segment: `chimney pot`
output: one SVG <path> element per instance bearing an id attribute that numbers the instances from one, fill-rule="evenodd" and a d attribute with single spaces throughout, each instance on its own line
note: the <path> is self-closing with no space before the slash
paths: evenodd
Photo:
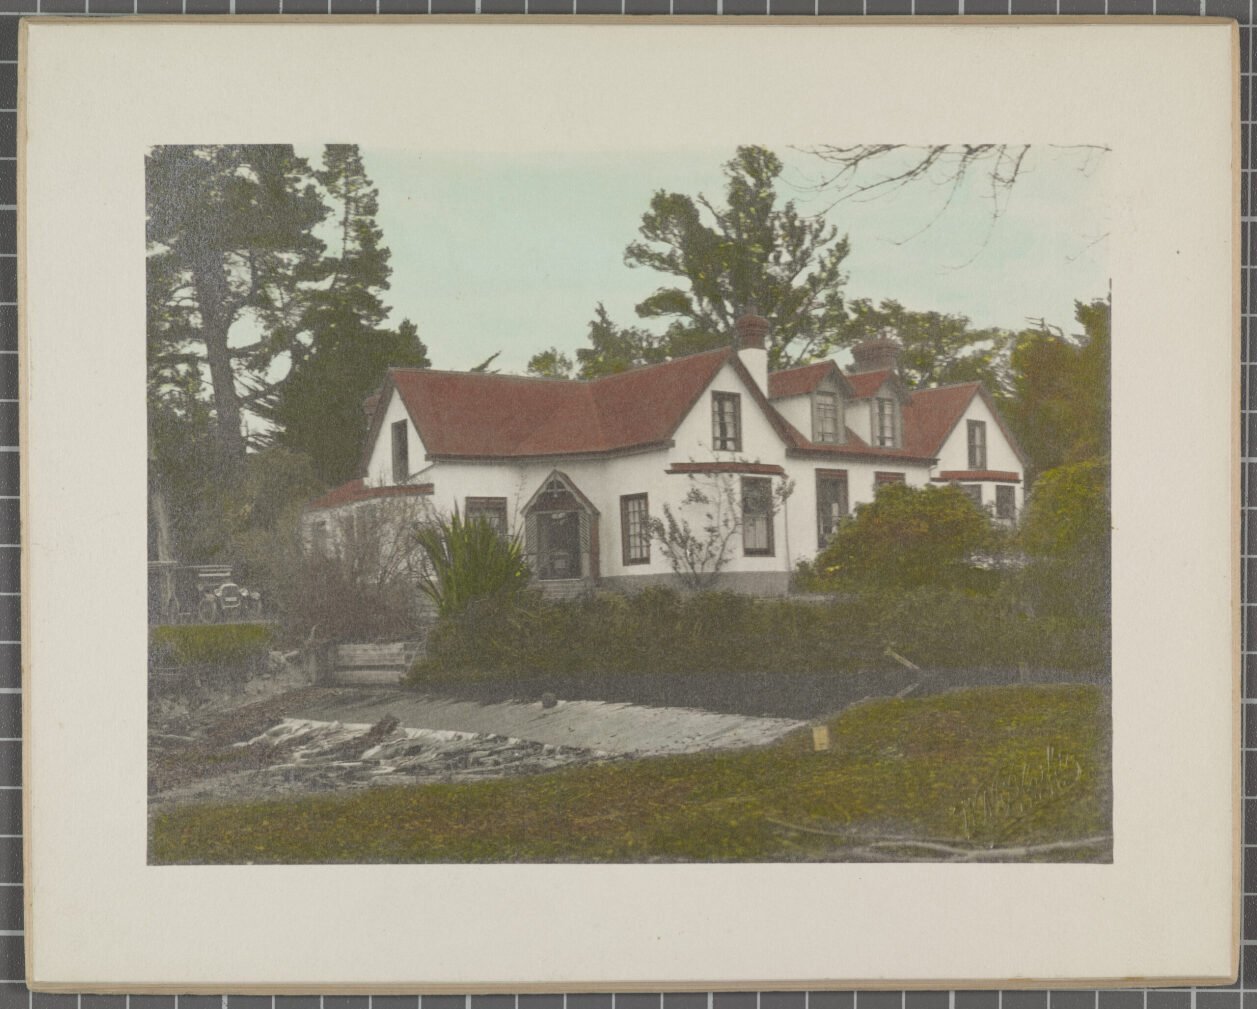
<path id="1" fill-rule="evenodd" d="M 896 369 L 902 345 L 891 332 L 884 332 L 880 335 L 862 342 L 852 347 L 853 363 L 850 373 L 862 373 Z"/>
<path id="2" fill-rule="evenodd" d="M 750 310 L 735 320 L 735 332 L 738 349 L 750 349 L 765 350 L 767 336 L 771 326 L 767 319 Z"/>

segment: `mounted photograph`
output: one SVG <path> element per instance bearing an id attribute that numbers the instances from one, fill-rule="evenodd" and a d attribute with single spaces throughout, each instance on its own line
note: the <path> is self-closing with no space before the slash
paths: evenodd
<path id="1" fill-rule="evenodd" d="M 146 156 L 149 487 L 149 858 L 151 862 L 1109 861 L 1112 857 L 1108 451 L 1110 312 L 1103 146 L 836 145 L 533 158 L 328 146 L 157 146 Z"/>

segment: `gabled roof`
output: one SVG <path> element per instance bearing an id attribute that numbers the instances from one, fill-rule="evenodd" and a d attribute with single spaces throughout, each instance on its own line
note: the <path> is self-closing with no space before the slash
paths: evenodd
<path id="1" fill-rule="evenodd" d="M 892 370 L 843 375 L 832 360 L 769 374 L 769 392 L 774 399 L 813 391 L 829 376 L 834 376 L 854 398 L 869 398 L 889 380 L 903 401 L 904 446 L 897 448 L 873 447 L 848 428 L 843 444 L 813 442 L 785 419 L 751 377 L 734 350 L 726 347 L 589 381 L 580 381 L 420 369 L 392 369 L 388 373 L 368 437 L 367 452 L 376 440 L 392 394 L 399 395 L 417 429 L 429 459 L 530 458 L 613 454 L 666 445 L 721 368 L 728 364 L 735 372 L 791 454 L 932 462 L 976 394 L 983 397 L 1018 456 L 1024 458 L 986 391 L 976 382 L 909 393 Z"/>
<path id="2" fill-rule="evenodd" d="M 885 369 L 877 371 L 852 373 L 845 376 L 855 399 L 865 399 L 873 397 L 888 381 L 902 402 L 906 403 L 911 394 L 904 385 L 893 369 Z"/>
<path id="3" fill-rule="evenodd" d="M 590 381 L 579 381 L 419 369 L 391 369 L 387 376 L 381 403 L 374 416 L 367 446 L 374 443 L 391 391 L 401 396 L 430 458 L 521 458 L 612 453 L 665 444 L 726 361 L 741 367 L 731 349 L 723 348 Z"/>
<path id="4" fill-rule="evenodd" d="M 770 400 L 786 398 L 814 393 L 826 378 L 832 377 L 843 391 L 850 395 L 855 395 L 851 384 L 832 360 L 828 360 L 772 372 L 768 375 L 768 395 Z"/>
<path id="5" fill-rule="evenodd" d="M 1027 461 L 1018 443 L 1004 422 L 994 402 L 980 381 L 964 383 L 914 391 L 903 409 L 903 427 L 907 449 L 923 454 L 937 455 L 975 397 L 982 398 L 1012 449 L 1024 466 Z"/>

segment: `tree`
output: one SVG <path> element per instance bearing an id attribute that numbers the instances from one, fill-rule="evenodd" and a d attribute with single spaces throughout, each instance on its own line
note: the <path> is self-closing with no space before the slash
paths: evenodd
<path id="1" fill-rule="evenodd" d="M 1011 334 L 999 329 L 973 329 L 967 316 L 928 311 L 912 311 L 893 300 L 884 300 L 875 306 L 869 299 L 859 299 L 848 305 L 849 317 L 844 326 L 845 341 L 852 344 L 876 336 L 884 329 L 892 329 L 903 346 L 899 359 L 900 376 L 913 388 L 924 388 L 957 382 L 982 381 L 993 395 L 1000 397 L 1004 390 L 1007 352 Z"/>
<path id="2" fill-rule="evenodd" d="M 341 483 L 356 475 L 367 423 L 360 404 L 381 382 L 389 366 L 428 367 L 431 361 L 413 323 L 405 319 L 395 331 L 382 326 L 388 311 L 379 294 L 389 287 L 389 251 L 381 245 L 382 234 L 375 221 L 379 195 L 367 175 L 357 145 L 327 145 L 317 180 L 337 212 L 335 239 L 321 271 L 329 280 L 303 288 L 285 310 L 276 309 L 265 317 L 272 332 L 288 334 L 291 366 L 283 380 L 258 383 L 258 413 L 276 425 L 275 442 L 310 457 L 320 479 L 327 485 Z"/>
<path id="3" fill-rule="evenodd" d="M 761 146 L 741 146 L 725 167 L 725 205 L 717 205 L 704 195 L 692 196 L 659 190 L 653 196 L 639 228 L 640 239 L 626 247 L 625 263 L 632 268 L 646 268 L 678 278 L 679 285 L 660 288 L 635 307 L 639 318 L 670 320 L 662 338 L 614 327 L 601 309 L 590 330 L 594 353 L 580 357 L 583 375 L 592 375 L 646 362 L 658 354 L 662 360 L 727 344 L 735 318 L 751 307 L 772 321 L 769 352 L 773 368 L 810 360 L 831 350 L 843 315 L 843 263 L 849 251 L 847 239 L 823 219 L 801 214 L 792 200 L 781 203 L 775 186 L 784 166 L 776 155 Z"/>
<path id="4" fill-rule="evenodd" d="M 1109 617 L 1111 578 L 1111 525 L 1109 495 L 1109 465 L 1106 459 L 1093 459 L 1057 467 L 1040 475 L 1029 501 L 1018 538 L 1030 561 L 1025 576 L 1026 594 L 1036 608 L 1050 614 L 1087 622 L 1107 622 Z"/>
<path id="5" fill-rule="evenodd" d="M 663 518 L 649 518 L 650 534 L 676 574 L 687 588 L 696 591 L 710 590 L 731 557 L 731 546 L 744 530 L 749 501 L 745 499 L 744 486 L 736 475 L 724 472 L 689 474 L 690 487 L 676 512 L 668 502 L 662 506 Z M 766 515 L 770 526 L 794 490 L 793 481 L 782 478 L 772 481 L 763 500 L 755 502 L 757 514 Z M 696 512 L 695 522 L 688 515 Z"/>
<path id="6" fill-rule="evenodd" d="M 658 337 L 641 327 L 620 327 L 611 320 L 603 304 L 598 303 L 594 317 L 589 324 L 588 338 L 590 346 L 576 349 L 576 357 L 580 379 L 591 379 L 622 372 L 634 367 L 662 362 L 669 359 L 670 344 L 667 339 Z"/>
<path id="7" fill-rule="evenodd" d="M 962 144 L 940 145 L 859 144 L 855 145 L 819 145 L 810 151 L 831 167 L 816 187 L 834 192 L 837 202 L 854 198 L 869 198 L 888 195 L 913 184 L 928 183 L 941 193 L 943 202 L 935 219 L 942 214 L 973 176 L 984 177 L 990 200 L 992 225 L 1002 216 L 1017 182 L 1045 149 L 1063 153 L 1071 159 L 1079 171 L 1090 172 L 1096 162 L 1109 148 L 1099 145 Z"/>
<path id="8" fill-rule="evenodd" d="M 1009 361 L 1008 396 L 1003 412 L 1030 461 L 1028 479 L 1061 465 L 1107 456 L 1109 443 L 1109 398 L 1110 306 L 1107 300 L 1096 300 L 1089 303 L 1076 302 L 1076 318 L 1084 330 L 1071 336 L 1046 325 L 1021 333 L 1013 343 Z"/>
<path id="9" fill-rule="evenodd" d="M 381 329 L 363 330 L 351 319 L 321 331 L 314 347 L 293 370 L 278 391 L 275 408 L 270 415 L 279 426 L 275 443 L 309 456 L 323 486 L 340 484 L 357 474 L 368 426 L 362 402 L 379 387 L 389 367 L 428 367 L 431 361 L 414 325 L 404 320 L 397 330 Z"/>
<path id="10" fill-rule="evenodd" d="M 536 354 L 528 361 L 527 370 L 529 374 L 539 377 L 550 378 L 569 379 L 573 376 L 574 366 L 570 356 L 554 347 L 550 347 L 546 350 Z"/>
<path id="11" fill-rule="evenodd" d="M 997 548 L 998 534 L 986 512 L 958 487 L 952 485 L 913 487 L 903 483 L 882 486 L 873 501 L 857 505 L 854 514 L 843 521 L 813 564 L 813 575 L 820 585 L 830 589 L 900 591 L 927 588 L 981 587 L 986 578 L 973 562 Z"/>
<path id="12" fill-rule="evenodd" d="M 284 312 L 296 296 L 299 283 L 318 280 L 325 270 L 323 242 L 313 232 L 328 213 L 306 160 L 296 156 L 291 145 L 171 145 L 154 147 L 146 159 L 148 340 L 150 373 L 158 378 L 198 386 L 201 368 L 207 372 L 213 408 L 213 432 L 229 465 L 241 462 L 245 451 L 242 410 L 249 403 L 241 379 L 263 384 L 271 364 L 289 344 L 287 332 L 264 324 L 248 343 L 232 345 L 232 329 L 247 317 L 258 323 Z"/>

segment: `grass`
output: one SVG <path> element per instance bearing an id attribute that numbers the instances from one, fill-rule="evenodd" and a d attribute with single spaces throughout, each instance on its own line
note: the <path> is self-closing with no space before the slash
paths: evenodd
<path id="1" fill-rule="evenodd" d="M 269 649 L 273 635 L 271 627 L 264 624 L 231 623 L 202 625 L 166 625 L 154 627 L 150 634 L 151 647 L 177 665 L 234 665 L 261 658 Z"/>
<path id="2" fill-rule="evenodd" d="M 810 730 L 794 734 L 772 746 L 760 749 L 624 761 L 493 781 L 374 788 L 353 794 L 181 808 L 152 817 L 149 859 L 157 863 L 744 861 L 849 858 L 872 838 L 907 837 L 1003 847 L 1107 835 L 1110 831 L 1108 694 L 1093 686 L 1055 685 L 972 689 L 920 699 L 882 700 L 855 706 L 829 722 L 832 749 L 814 753 Z M 1018 776 L 1036 782 L 975 828 L 972 806 L 998 782 L 1001 795 Z M 1064 755 L 1081 769 L 1066 776 L 1044 774 L 1049 746 L 1056 766 Z M 1055 860 L 1097 855 L 1091 852 L 1053 852 Z M 1043 787 L 1049 777 L 1061 787 Z"/>

